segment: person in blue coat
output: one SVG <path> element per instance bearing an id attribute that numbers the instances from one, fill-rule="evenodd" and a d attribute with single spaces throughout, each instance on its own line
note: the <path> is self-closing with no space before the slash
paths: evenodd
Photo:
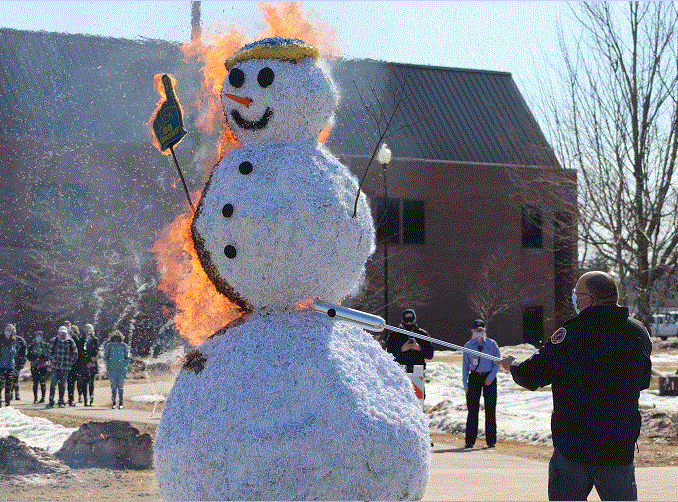
<path id="1" fill-rule="evenodd" d="M 16 355 L 16 346 L 13 338 L 16 333 L 15 327 L 11 324 L 7 324 L 0 340 L 0 407 L 2 404 L 1 396 L 3 387 L 5 390 L 5 403 L 8 407 L 12 399 L 12 390 L 14 379 L 14 375 Z"/>
<path id="2" fill-rule="evenodd" d="M 462 380 L 466 395 L 467 407 L 467 417 L 465 437 L 465 448 L 472 448 L 477 438 L 478 426 L 478 418 L 481 392 L 484 398 L 485 416 L 485 440 L 488 448 L 494 448 L 496 441 L 496 415 L 497 387 L 496 376 L 500 366 L 494 361 L 471 354 L 465 352 L 463 356 L 462 371 Z M 473 321 L 472 328 L 472 338 L 466 343 L 465 347 L 476 351 L 495 356 L 500 358 L 500 352 L 497 343 L 486 336 L 485 323 L 482 319 Z"/>
<path id="3" fill-rule="evenodd" d="M 107 375 L 111 384 L 112 402 L 112 408 L 116 408 L 116 393 L 118 398 L 118 408 L 123 408 L 123 394 L 124 382 L 127 372 L 127 367 L 130 361 L 130 351 L 128 345 L 123 342 L 121 331 L 116 330 L 111 333 L 109 341 L 106 345 L 104 351 L 104 360 L 107 370 Z"/>

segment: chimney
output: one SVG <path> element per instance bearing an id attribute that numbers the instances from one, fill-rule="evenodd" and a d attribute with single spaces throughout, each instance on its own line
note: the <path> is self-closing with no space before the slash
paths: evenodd
<path id="1" fill-rule="evenodd" d="M 191 40 L 194 41 L 201 37 L 201 1 L 191 1 Z"/>

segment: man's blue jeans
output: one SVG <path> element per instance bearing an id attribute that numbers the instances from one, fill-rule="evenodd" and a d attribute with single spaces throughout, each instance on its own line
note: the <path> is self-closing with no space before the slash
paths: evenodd
<path id="1" fill-rule="evenodd" d="M 555 448 L 549 464 L 549 477 L 548 490 L 549 500 L 586 500 L 594 485 L 601 500 L 637 501 L 637 489 L 633 462 L 627 465 L 613 466 L 591 466 L 583 465 L 569 461 Z"/>
<path id="2" fill-rule="evenodd" d="M 54 399 L 56 384 L 58 384 L 59 390 L 59 403 L 64 403 L 64 394 L 69 371 L 68 369 L 62 369 L 52 368 L 51 372 L 50 393 L 50 399 L 49 397 L 50 404 L 54 404 Z"/>

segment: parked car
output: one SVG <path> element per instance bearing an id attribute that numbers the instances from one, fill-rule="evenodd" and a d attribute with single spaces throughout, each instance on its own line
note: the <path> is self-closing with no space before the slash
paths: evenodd
<path id="1" fill-rule="evenodd" d="M 670 336 L 678 336 L 678 312 L 669 312 L 665 313 L 659 313 L 653 316 L 653 321 L 650 327 L 650 335 L 665 340 Z"/>

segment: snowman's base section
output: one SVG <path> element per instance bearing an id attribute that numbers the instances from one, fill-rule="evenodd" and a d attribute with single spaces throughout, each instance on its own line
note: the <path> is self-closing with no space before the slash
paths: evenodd
<path id="1" fill-rule="evenodd" d="M 357 328 L 309 313 L 293 313 L 261 316 L 218 337 L 210 339 L 199 348 L 207 357 L 205 369 L 198 374 L 182 370 L 168 399 L 158 431 L 155 453 L 156 473 L 162 497 L 167 500 L 219 500 L 238 499 L 279 500 L 322 499 L 328 500 L 421 499 L 427 482 L 430 447 L 427 423 L 409 381 L 402 371 L 368 334 Z"/>

